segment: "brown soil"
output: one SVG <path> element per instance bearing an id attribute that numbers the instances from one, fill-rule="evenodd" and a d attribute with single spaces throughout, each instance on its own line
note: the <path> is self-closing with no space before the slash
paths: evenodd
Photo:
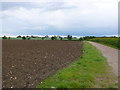
<path id="1" fill-rule="evenodd" d="M 82 53 L 81 49 L 83 44 L 81 42 L 73 41 L 54 41 L 30 40 L 3 40 L 2 45 L 3 45 L 2 56 L 2 78 L 3 88 L 34 88 L 43 80 L 56 73 L 57 71 L 73 62 L 78 58 L 80 57 Z"/>

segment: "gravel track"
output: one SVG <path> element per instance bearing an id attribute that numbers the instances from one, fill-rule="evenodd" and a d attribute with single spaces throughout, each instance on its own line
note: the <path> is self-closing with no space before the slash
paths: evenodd
<path id="1" fill-rule="evenodd" d="M 120 76 L 120 74 L 118 74 L 118 57 L 119 55 L 120 56 L 119 54 L 118 56 L 118 51 L 119 53 L 120 51 L 120 50 L 115 49 L 104 45 L 93 42 L 88 41 L 90 42 L 89 43 L 98 48 L 101 52 L 105 58 L 106 58 L 109 65 L 110 66 L 112 67 L 112 71 L 116 76 Z M 120 71 L 119 70 L 119 72 L 120 72 Z"/>

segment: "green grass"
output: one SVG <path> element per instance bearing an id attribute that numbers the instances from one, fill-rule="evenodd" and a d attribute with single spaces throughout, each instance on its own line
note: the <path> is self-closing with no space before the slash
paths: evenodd
<path id="1" fill-rule="evenodd" d="M 109 70 L 110 69 L 108 65 L 107 64 L 106 60 L 96 48 L 90 44 L 86 42 L 84 42 L 84 46 L 83 51 L 84 52 L 83 56 L 69 66 L 65 68 L 64 69 L 57 72 L 58 73 L 51 77 L 45 80 L 36 87 L 39 88 L 49 88 L 53 87 L 58 88 L 96 88 L 100 87 L 113 88 L 117 86 L 115 82 L 116 78 Z"/>
<path id="2" fill-rule="evenodd" d="M 6 40 L 22 40 L 22 38 L 20 38 L 10 37 L 10 39 L 7 38 Z M 1 40 L 3 38 L 1 37 L 0 37 Z"/>
<path id="3" fill-rule="evenodd" d="M 112 37 L 105 37 L 101 38 L 96 38 L 89 40 L 92 41 L 105 45 L 118 49 L 120 49 L 120 38 Z"/>
<path id="4" fill-rule="evenodd" d="M 11 37 L 10 40 L 22 40 L 22 38 L 17 38 Z"/>

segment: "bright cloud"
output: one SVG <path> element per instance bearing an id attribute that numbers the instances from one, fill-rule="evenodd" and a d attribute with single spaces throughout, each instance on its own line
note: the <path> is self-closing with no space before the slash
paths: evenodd
<path id="1" fill-rule="evenodd" d="M 0 17 L 1 20 L 2 18 L 3 24 L 3 34 L 28 34 L 44 33 L 45 34 L 52 34 L 52 32 L 56 34 L 61 34 L 63 33 L 67 35 L 68 34 L 76 34 L 84 33 L 84 35 L 89 34 L 97 34 L 95 35 L 101 34 L 105 34 L 103 35 L 110 34 L 117 34 L 117 30 L 118 12 L 118 0 L 64 0 L 62 1 L 42 0 L 39 2 L 27 2 L 29 3 L 23 2 L 3 2 L 3 10 L 0 11 L 1 14 L 2 12 L 2 17 Z"/>

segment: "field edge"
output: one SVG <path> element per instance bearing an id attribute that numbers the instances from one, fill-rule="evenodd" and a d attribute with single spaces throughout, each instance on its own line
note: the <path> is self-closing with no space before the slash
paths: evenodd
<path id="1" fill-rule="evenodd" d="M 40 83 L 36 88 L 117 88 L 117 84 L 116 80 L 117 80 L 116 76 L 110 71 L 110 68 L 107 63 L 105 58 L 103 57 L 101 53 L 98 49 L 87 42 L 84 42 L 84 46 L 83 50 L 84 54 L 78 60 L 71 64 L 67 67 L 62 70 L 59 70 L 58 73 Z"/>

